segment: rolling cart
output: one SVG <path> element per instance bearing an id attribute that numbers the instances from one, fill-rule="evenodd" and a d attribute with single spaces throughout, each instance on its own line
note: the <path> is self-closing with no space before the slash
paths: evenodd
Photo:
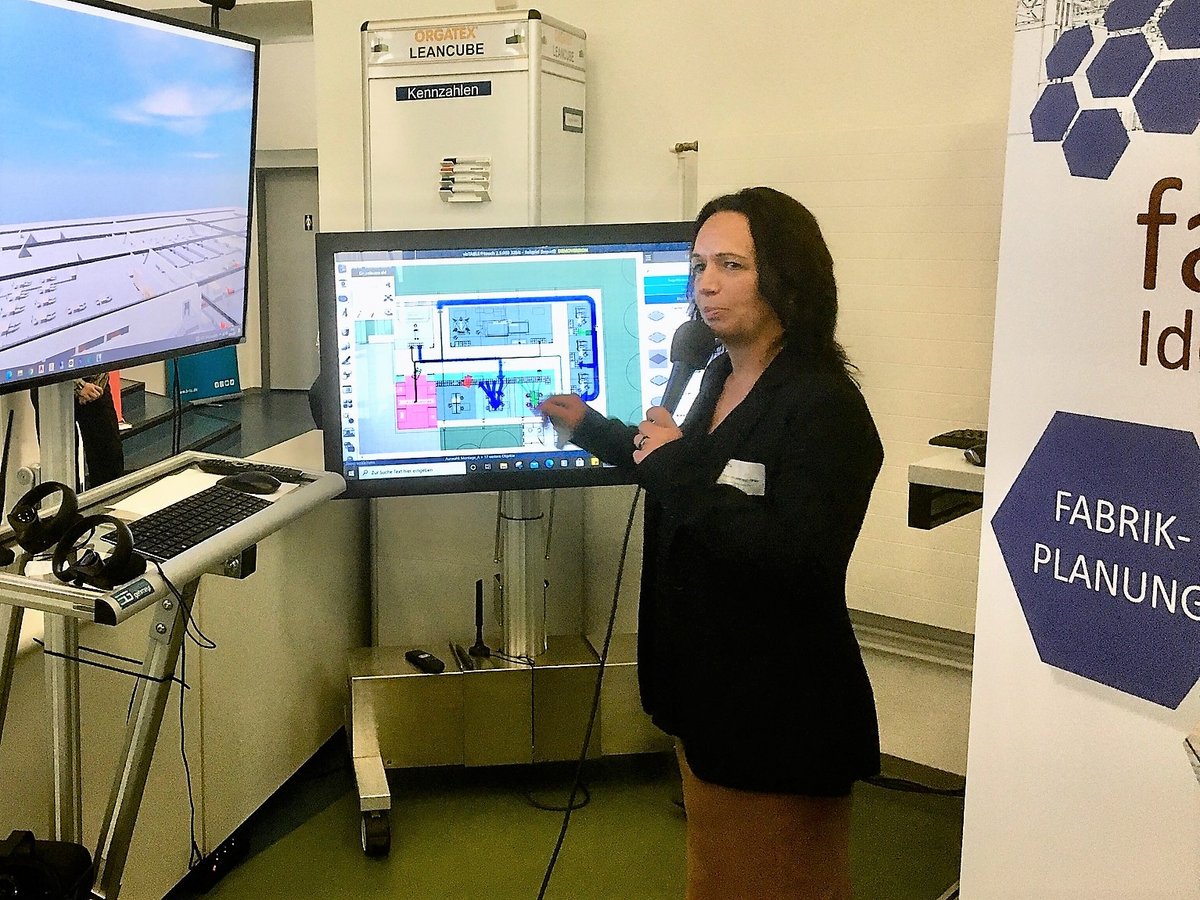
<path id="1" fill-rule="evenodd" d="M 148 608 L 154 608 L 146 653 L 125 730 L 123 747 L 95 852 L 92 897 L 113 900 L 118 896 L 131 840 L 186 627 L 202 574 L 241 578 L 252 575 L 255 543 L 344 490 L 342 477 L 328 472 L 296 472 L 296 482 L 270 499 L 270 505 L 178 554 L 147 568 L 145 574 L 109 592 L 75 587 L 55 580 L 16 574 L 13 565 L 0 574 L 0 741 L 15 662 L 16 652 L 24 609 L 40 610 L 46 617 L 48 635 L 55 621 L 88 621 L 115 627 Z M 194 464 L 218 457 L 190 451 L 78 496 L 81 514 L 151 506 L 166 506 L 215 482 L 219 476 L 198 471 Z M 78 733 L 78 708 L 62 701 L 52 692 L 55 732 Z M 55 770 L 78 765 L 78 759 L 64 761 L 57 740 L 53 749 Z M 0 547 L 15 544 L 13 529 L 6 525 L 0 531 Z M 68 798 L 78 807 L 79 797 Z M 74 660 L 65 664 L 77 668 Z"/>

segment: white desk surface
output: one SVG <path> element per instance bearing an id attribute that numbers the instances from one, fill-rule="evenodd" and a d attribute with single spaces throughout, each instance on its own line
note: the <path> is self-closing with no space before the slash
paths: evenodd
<path id="1" fill-rule="evenodd" d="M 315 429 L 253 455 L 249 460 L 313 470 L 323 470 L 323 433 Z M 23 616 L 17 653 L 18 657 L 35 649 L 35 641 L 43 638 L 44 630 L 42 613 L 28 609 Z M 148 508 L 142 509 L 136 505 L 137 501 L 126 498 L 133 505 L 128 511 L 143 514 L 187 493 L 173 488 L 172 496 L 160 498 L 153 485 L 131 496 L 141 495 L 150 502 Z M 186 470 L 167 479 L 194 479 L 196 491 L 216 482 L 219 476 L 208 475 L 197 470 Z M 118 502 L 117 507 L 125 508 Z"/>
<path id="2" fill-rule="evenodd" d="M 982 493 L 984 488 L 984 479 L 985 469 L 967 462 L 962 450 L 954 448 L 944 448 L 938 450 L 935 454 L 911 464 L 908 473 L 909 484 L 919 484 Z"/>
<path id="3" fill-rule="evenodd" d="M 309 431 L 248 457 L 248 460 L 293 467 L 313 471 L 320 471 L 324 469 L 324 457 L 323 432 L 316 429 Z"/>

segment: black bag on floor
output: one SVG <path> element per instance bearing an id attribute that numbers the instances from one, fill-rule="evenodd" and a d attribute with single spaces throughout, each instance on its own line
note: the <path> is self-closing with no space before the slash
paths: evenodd
<path id="1" fill-rule="evenodd" d="M 90 852 L 84 847 L 75 843 L 35 840 L 32 832 L 14 830 L 7 839 L 0 841 L 0 900 L 85 900 L 89 897 L 93 878 L 93 866 Z"/>

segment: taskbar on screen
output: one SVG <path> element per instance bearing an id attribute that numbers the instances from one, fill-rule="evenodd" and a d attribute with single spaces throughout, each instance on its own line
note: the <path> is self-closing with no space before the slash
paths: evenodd
<path id="1" fill-rule="evenodd" d="M 104 354 L 100 352 L 91 354 L 75 355 L 67 353 L 26 365 L 4 368 L 3 373 L 4 380 L 8 382 L 64 373 L 70 374 L 76 368 L 82 369 L 96 366 L 104 361 Z"/>
<path id="2" fill-rule="evenodd" d="M 598 458 L 583 450 L 552 450 L 542 452 L 479 454 L 467 456 L 394 460 L 380 460 L 344 459 L 344 472 L 347 479 L 363 480 L 420 477 L 467 476 L 484 473 L 542 471 L 580 470 L 603 465 Z"/>
<path id="3" fill-rule="evenodd" d="M 189 334 L 187 345 L 181 345 L 178 337 L 148 341 L 135 344 L 126 343 L 105 348 L 108 343 L 128 337 L 130 327 L 126 325 L 95 337 L 59 353 L 24 364 L 0 366 L 0 375 L 5 383 L 62 374 L 70 375 L 73 370 L 92 368 L 108 363 L 117 369 L 133 360 L 154 357 L 170 357 L 193 352 L 193 348 L 213 344 L 220 341 L 235 342 L 241 334 L 225 327 L 214 331 Z"/>

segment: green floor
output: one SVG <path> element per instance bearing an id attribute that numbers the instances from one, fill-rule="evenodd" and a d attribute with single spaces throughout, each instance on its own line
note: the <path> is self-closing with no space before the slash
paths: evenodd
<path id="1" fill-rule="evenodd" d="M 246 830 L 249 855 L 203 896 L 220 900 L 273 897 L 380 898 L 535 900 L 560 827 L 562 814 L 535 809 L 526 794 L 548 804 L 564 804 L 571 767 L 410 770 L 389 772 L 392 790 L 392 848 L 386 859 L 365 858 L 360 846 L 360 816 L 343 742 L 336 739 L 254 816 Z M 586 769 L 591 803 L 574 813 L 546 900 L 651 900 L 683 897 L 685 818 L 679 806 L 678 774 L 669 755 L 599 760 Z M 963 799 L 859 785 L 855 791 L 853 856 L 857 900 L 937 900 L 958 877 Z M 893 772 L 949 786 L 955 779 L 930 771 L 898 770 Z M 169 900 L 202 896 L 195 890 L 180 887 Z"/>

